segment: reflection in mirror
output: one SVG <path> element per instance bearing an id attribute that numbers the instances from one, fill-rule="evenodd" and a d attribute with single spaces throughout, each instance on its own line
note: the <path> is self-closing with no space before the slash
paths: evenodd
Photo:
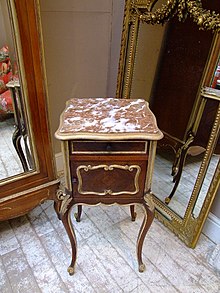
<path id="1" fill-rule="evenodd" d="M 151 26 L 146 23 L 140 23 L 139 27 L 136 52 L 134 67 L 133 71 L 132 82 L 130 92 L 130 96 L 133 98 L 145 97 L 145 99 L 149 102 L 150 95 L 154 80 L 158 61 L 159 55 L 163 41 L 162 41 L 164 37 L 166 29 L 166 25 L 163 26 L 159 25 Z"/>
<path id="2" fill-rule="evenodd" d="M 21 77 L 20 66 L 21 60 L 18 60 L 17 47 L 17 43 L 14 42 L 14 23 L 12 23 L 12 15 L 9 9 L 7 0 L 0 0 L 0 134 L 0 180 L 6 181 L 7 178 L 26 172 L 32 171 L 35 168 L 32 153 L 32 147 L 29 140 L 29 132 L 27 120 L 26 105 L 24 100 L 23 89 L 21 81 Z"/>
<path id="3" fill-rule="evenodd" d="M 178 215 L 183 218 L 185 214 L 197 180 L 205 154 L 206 154 L 205 149 L 198 147 L 198 149 L 193 148 L 189 148 L 186 156 L 184 165 L 182 171 L 181 177 L 177 186 L 172 179 L 173 178 L 171 174 L 174 160 L 175 159 L 174 152 L 168 148 L 158 148 L 155 163 L 155 170 L 152 183 L 152 191 L 158 198 L 162 203 L 165 203 L 168 196 L 172 195 L 172 198 L 167 205 L 168 208 L 173 211 Z M 206 196 L 218 163 L 220 156 L 214 153 L 211 157 L 205 177 L 199 194 L 194 207 L 193 214 L 194 217 L 197 218 L 200 212 Z"/>
<path id="4" fill-rule="evenodd" d="M 140 23 L 139 36 L 137 43 L 137 50 L 131 89 L 131 96 L 146 96 L 150 104 L 151 108 L 156 115 L 159 127 L 163 130 L 165 137 L 158 147 L 158 160 L 163 157 L 163 166 L 167 167 L 159 172 L 164 179 L 160 178 L 161 182 L 161 186 L 157 186 L 158 183 L 152 184 L 153 192 L 162 202 L 168 204 L 168 208 L 173 211 L 179 216 L 184 217 L 187 208 L 194 188 L 201 164 L 217 107 L 216 102 L 210 101 L 203 101 L 195 111 L 194 118 L 191 113 L 194 106 L 200 100 L 198 92 L 203 73 L 211 48 L 213 34 L 205 32 L 198 32 L 196 25 L 189 21 L 182 24 L 173 19 L 166 27 L 164 31 L 158 29 L 157 26 L 150 27 L 144 23 Z M 149 34 L 152 30 L 157 37 L 156 40 L 163 40 L 160 47 L 160 43 L 152 45 L 152 41 L 149 42 L 150 46 L 144 43 L 143 40 L 149 40 Z M 157 73 L 154 78 L 154 72 L 155 68 L 152 64 L 157 62 L 157 53 L 160 49 L 161 55 L 159 59 Z M 145 52 L 149 51 L 149 47 L 153 47 L 152 51 L 154 54 L 146 54 L 144 59 L 142 45 L 145 48 Z M 187 28 L 191 28 L 191 37 L 182 37 Z M 140 84 L 141 78 L 149 92 Z M 147 59 L 147 66 L 143 66 L 143 60 Z M 199 56 L 198 61 L 193 60 L 195 55 Z M 143 34 L 142 30 L 148 33 L 147 38 Z M 202 127 L 206 127 L 206 132 L 203 131 Z M 151 77 L 148 82 L 146 76 Z M 197 162 L 194 167 L 192 162 Z M 198 202 L 195 206 L 199 206 L 199 197 Z M 152 90 L 152 80 L 154 85 Z M 190 176 L 190 173 L 195 174 Z M 162 193 L 163 188 L 165 193 Z"/>
<path id="5" fill-rule="evenodd" d="M 151 110 L 156 116 L 158 127 L 162 130 L 164 137 L 158 144 L 152 187 L 153 198 L 156 206 L 156 216 L 168 227 L 173 231 L 190 247 L 195 247 L 213 201 L 219 187 L 220 165 L 220 141 L 219 137 L 220 127 L 220 93 L 218 89 L 220 78 L 219 62 L 220 58 L 220 37 L 218 32 L 220 28 L 219 11 L 219 0 L 207 1 L 186 1 L 186 6 L 175 6 L 176 0 L 156 1 L 138 0 L 131 3 L 127 0 L 126 4 L 119 69 L 117 95 L 126 98 L 144 98 L 149 102 Z"/>

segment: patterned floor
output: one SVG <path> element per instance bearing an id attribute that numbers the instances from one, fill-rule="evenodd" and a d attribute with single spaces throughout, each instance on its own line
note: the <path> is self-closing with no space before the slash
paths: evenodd
<path id="1" fill-rule="evenodd" d="M 188 248 L 175 236 L 155 219 L 145 240 L 143 250 L 143 259 L 146 265 L 146 272 L 138 273 L 135 248 L 136 239 L 143 216 L 141 208 L 137 207 L 138 215 L 136 221 L 131 223 L 129 212 L 129 207 L 109 206 L 85 207 L 83 211 L 82 220 L 79 224 L 73 220 L 78 242 L 78 253 L 75 274 L 70 277 L 67 272 L 67 268 L 70 262 L 70 244 L 61 222 L 57 219 L 51 202 L 47 202 L 36 208 L 26 216 L 0 223 L 0 293 L 20 292 L 24 293 L 53 292 L 93 292 L 102 293 L 106 292 L 115 293 L 123 292 L 144 293 L 152 292 L 159 293 L 172 293 L 176 292 L 191 293 L 201 293 L 205 292 L 214 293 L 220 292 L 220 276 L 209 264 L 209 258 L 216 246 L 209 239 L 202 235 L 197 246 L 194 250 Z"/>

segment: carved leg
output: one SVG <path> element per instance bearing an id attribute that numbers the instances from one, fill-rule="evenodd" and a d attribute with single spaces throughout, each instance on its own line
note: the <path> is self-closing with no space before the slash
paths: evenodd
<path id="1" fill-rule="evenodd" d="M 142 250 L 143 244 L 146 234 L 148 231 L 151 225 L 154 218 L 154 211 L 150 210 L 146 203 L 144 201 L 143 205 L 145 213 L 145 215 L 139 232 L 137 242 L 137 256 L 138 260 L 139 272 L 143 272 L 145 270 L 145 266 L 142 260 Z"/>
<path id="2" fill-rule="evenodd" d="M 130 205 L 130 206 L 131 220 L 134 221 L 135 221 L 137 214 L 135 211 L 135 205 Z"/>
<path id="3" fill-rule="evenodd" d="M 72 207 L 74 203 L 73 199 L 70 194 L 68 194 L 64 193 L 60 188 L 57 192 L 57 198 L 59 202 L 55 204 L 55 209 L 58 214 L 59 220 L 60 218 L 68 235 L 71 244 L 72 254 L 72 258 L 71 263 L 68 269 L 69 274 L 72 275 L 74 274 L 74 269 L 76 260 L 77 246 L 76 238 L 75 234 L 71 220 L 70 213 Z"/>
<path id="4" fill-rule="evenodd" d="M 77 222 L 80 222 L 82 211 L 82 205 L 77 205 L 77 213 L 74 214 L 75 217 Z"/>
<path id="5" fill-rule="evenodd" d="M 54 208 L 59 220 L 61 220 L 60 213 L 59 214 L 61 203 L 60 201 L 56 202 L 58 201 L 54 201 Z"/>
<path id="6" fill-rule="evenodd" d="M 69 275 L 73 275 L 74 273 L 75 266 L 76 260 L 77 249 L 77 245 L 75 233 L 73 228 L 70 216 L 70 209 L 69 209 L 62 215 L 61 219 L 64 226 L 69 237 L 71 245 L 72 251 L 72 258 L 70 266 L 68 267 L 68 271 Z"/>

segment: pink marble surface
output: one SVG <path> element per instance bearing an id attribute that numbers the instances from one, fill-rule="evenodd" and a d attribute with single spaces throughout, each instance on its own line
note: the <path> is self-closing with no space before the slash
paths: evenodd
<path id="1" fill-rule="evenodd" d="M 61 117 L 60 126 L 56 133 L 56 137 L 63 140 L 65 136 L 73 136 L 82 134 L 83 138 L 87 134 L 103 135 L 108 134 L 116 135 L 125 134 L 141 134 L 140 139 L 145 133 L 145 136 L 150 135 L 155 137 L 155 139 L 160 139 L 162 135 L 156 124 L 156 120 L 153 114 L 150 110 L 146 101 L 141 99 L 126 99 L 104 98 L 83 98 L 79 99 L 73 99 L 69 100 Z"/>

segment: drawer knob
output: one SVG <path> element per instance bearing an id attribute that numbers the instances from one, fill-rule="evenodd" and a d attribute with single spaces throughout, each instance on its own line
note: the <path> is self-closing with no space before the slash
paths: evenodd
<path id="1" fill-rule="evenodd" d="M 106 147 L 106 151 L 112 151 L 112 147 L 110 143 L 108 143 Z"/>
<path id="2" fill-rule="evenodd" d="M 74 184 L 76 184 L 78 182 L 77 178 L 73 177 L 72 182 Z"/>

